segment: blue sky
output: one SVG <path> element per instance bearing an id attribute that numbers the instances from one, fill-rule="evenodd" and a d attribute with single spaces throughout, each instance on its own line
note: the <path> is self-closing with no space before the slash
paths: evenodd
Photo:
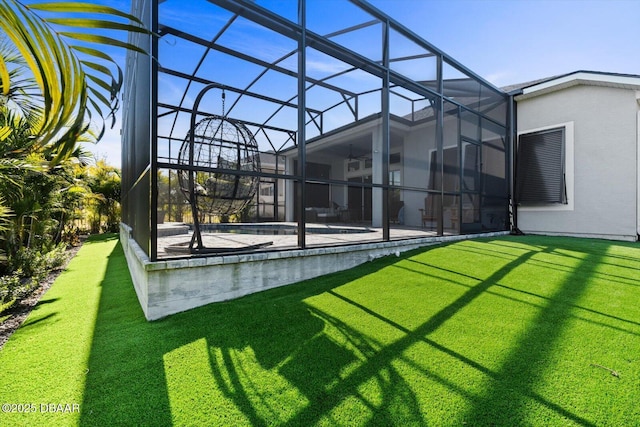
<path id="1" fill-rule="evenodd" d="M 640 35 L 640 1 L 635 0 L 389 0 L 374 0 L 370 2 L 484 78 L 499 86 L 532 80 L 578 70 L 588 70 L 635 74 L 640 74 L 640 57 L 637 46 Z"/>
<path id="2" fill-rule="evenodd" d="M 404 25 L 497 87 L 580 70 L 587 70 L 633 74 L 640 74 L 640 57 L 637 46 L 640 36 L 640 0 L 368 0 L 373 5 Z M 120 121 L 91 150 L 114 166 L 120 166 Z M 333 13 L 327 13 L 328 25 L 340 25 L 340 21 L 348 18 L 331 7 L 332 2 L 338 7 L 341 3 L 335 0 L 314 0 Z M 295 0 L 257 0 L 258 3 L 286 10 L 295 10 Z M 130 11 L 130 0 L 97 0 L 95 2 Z M 124 59 L 124 54 L 114 52 L 114 57 Z M 181 0 L 184 6 L 192 2 Z"/>

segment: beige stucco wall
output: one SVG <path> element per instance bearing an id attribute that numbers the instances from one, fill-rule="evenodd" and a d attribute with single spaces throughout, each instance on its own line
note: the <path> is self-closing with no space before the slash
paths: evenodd
<path id="1" fill-rule="evenodd" d="M 569 172 L 573 168 L 573 177 L 568 176 L 569 204 L 564 206 L 530 208 L 518 207 L 518 226 L 524 233 L 558 234 L 636 240 L 638 231 L 638 107 L 635 90 L 598 86 L 578 85 L 558 91 L 517 101 L 517 112 L 518 134 L 566 124 L 573 129 L 573 140 L 569 131 L 567 141 L 567 164 Z M 574 155 L 570 155 L 572 141 Z"/>

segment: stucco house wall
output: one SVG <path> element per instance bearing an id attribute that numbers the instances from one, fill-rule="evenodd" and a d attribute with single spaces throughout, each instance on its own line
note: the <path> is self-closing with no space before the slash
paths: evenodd
<path id="1" fill-rule="evenodd" d="M 594 82 L 577 80 L 557 89 L 547 87 L 537 91 L 532 91 L 516 97 L 518 134 L 566 126 L 566 175 L 568 203 L 564 205 L 518 207 L 518 228 L 526 233 L 553 234 L 609 238 L 627 240 L 638 240 L 638 190 L 639 186 L 638 169 L 638 120 L 640 116 L 636 88 L 613 87 L 605 82 Z"/>

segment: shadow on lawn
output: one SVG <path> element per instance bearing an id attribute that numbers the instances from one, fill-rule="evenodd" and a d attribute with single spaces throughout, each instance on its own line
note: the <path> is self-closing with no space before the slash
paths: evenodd
<path id="1" fill-rule="evenodd" d="M 558 248 L 548 247 L 525 251 L 506 262 L 485 280 L 481 280 L 416 328 L 410 330 L 370 308 L 336 292 L 339 287 L 398 262 L 398 258 L 387 257 L 351 270 L 310 281 L 253 295 L 232 302 L 213 304 L 150 323 L 144 319 L 129 277 L 122 249 L 119 244 L 111 254 L 104 279 L 91 350 L 80 425 L 170 425 L 175 422 L 164 365 L 164 355 L 203 338 L 207 344 L 210 372 L 193 371 L 193 375 L 210 375 L 216 387 L 252 425 L 311 425 L 321 420 L 338 423 L 346 421 L 332 419 L 331 411 L 349 399 L 354 399 L 374 414 L 369 423 L 379 425 L 405 424 L 424 425 L 424 402 L 419 403 L 410 386 L 392 363 L 400 359 L 411 365 L 402 353 L 416 343 L 423 342 L 485 374 L 489 379 L 488 388 L 482 396 L 474 395 L 438 373 L 416 365 L 411 367 L 471 401 L 471 410 L 459 417 L 470 425 L 483 425 L 492 420 L 498 425 L 526 423 L 526 405 L 530 399 L 578 425 L 591 426 L 589 421 L 535 393 L 534 389 L 542 374 L 536 370 L 553 351 L 553 346 L 564 330 L 572 308 L 586 290 L 600 256 L 591 254 L 580 263 L 576 273 L 585 278 L 575 286 L 564 286 L 539 310 L 538 318 L 545 319 L 552 315 L 556 322 L 540 322 L 544 327 L 527 330 L 497 373 L 464 356 L 429 339 L 430 335 L 515 269 L 540 252 L 552 252 Z M 279 408 L 272 407 L 274 398 L 260 400 L 260 391 L 237 357 L 237 351 L 250 349 L 262 369 L 275 371 L 307 399 L 307 404 L 285 418 L 278 417 Z M 306 304 L 304 299 L 327 292 L 356 311 L 384 322 L 403 334 L 400 338 L 382 348 L 369 337 L 339 318 Z M 376 403 L 360 392 L 362 384 L 374 381 L 380 391 Z M 322 332 L 329 326 L 340 332 L 343 342 L 337 343 Z M 423 251 L 407 253 L 400 259 L 407 259 Z M 345 344 L 356 351 L 347 350 Z"/>
<path id="2" fill-rule="evenodd" d="M 250 391 L 240 380 L 242 368 L 233 357 L 235 351 L 249 347 L 253 350 L 257 361 L 263 369 L 276 369 L 311 401 L 328 399 L 335 403 L 337 394 L 326 395 L 327 384 L 338 379 L 339 370 L 354 360 L 354 355 L 321 334 L 327 322 L 340 329 L 361 352 L 371 355 L 375 352 L 363 336 L 339 321 L 306 305 L 304 299 L 325 292 L 392 264 L 398 258 L 385 258 L 347 272 L 327 276 L 325 280 L 315 280 L 272 290 L 233 301 L 209 305 L 153 322 L 147 322 L 138 303 L 121 247 L 119 243 L 110 255 L 102 287 L 84 392 L 80 425 L 170 425 L 174 423 L 163 357 L 168 353 L 204 338 L 209 349 L 219 349 L 221 357 L 215 358 L 209 352 L 211 373 L 194 371 L 192 375 L 211 375 L 220 391 L 234 403 L 252 425 L 270 424 L 275 421 L 257 413 L 249 396 Z M 371 372 L 368 376 L 378 377 L 384 395 L 397 406 L 398 400 L 407 399 L 404 411 L 408 408 L 419 418 L 418 406 L 408 387 L 391 367 L 382 371 Z M 298 419 L 311 422 L 326 414 L 314 410 Z M 331 409 L 324 404 L 321 409 Z"/>
<path id="3" fill-rule="evenodd" d="M 543 380 L 545 362 L 551 359 L 556 344 L 572 317 L 571 311 L 590 284 L 590 280 L 603 256 L 588 254 L 573 271 L 571 275 L 547 301 L 531 324 L 537 326 L 525 330 L 517 345 L 503 363 L 499 371 L 491 375 L 492 379 L 491 385 L 484 396 L 475 402 L 472 410 L 463 418 L 469 425 L 476 425 L 489 419 L 494 420 L 496 425 L 524 425 L 528 423 L 526 415 L 528 398 L 533 400 L 550 410 L 579 425 L 588 426 L 595 426 L 595 424 L 584 418 L 553 402 L 547 400 L 536 392 L 536 386 Z M 558 248 L 548 247 L 541 252 L 552 253 Z M 582 280 L 574 280 L 577 276 Z"/>
<path id="4" fill-rule="evenodd" d="M 100 297 L 89 358 L 80 421 L 80 426 L 113 425 L 171 425 L 171 415 L 163 371 L 162 355 L 166 348 L 162 341 L 154 334 L 152 324 L 147 324 L 137 300 L 121 245 L 118 243 L 110 255 L 101 288 Z"/>

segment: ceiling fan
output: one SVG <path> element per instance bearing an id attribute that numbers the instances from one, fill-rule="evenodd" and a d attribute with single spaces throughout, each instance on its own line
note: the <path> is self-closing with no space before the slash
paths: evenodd
<path id="1" fill-rule="evenodd" d="M 355 156 L 353 153 L 352 148 L 353 144 L 349 144 L 349 153 L 347 157 L 347 160 L 350 161 L 361 160 L 366 158 L 366 156 Z"/>

